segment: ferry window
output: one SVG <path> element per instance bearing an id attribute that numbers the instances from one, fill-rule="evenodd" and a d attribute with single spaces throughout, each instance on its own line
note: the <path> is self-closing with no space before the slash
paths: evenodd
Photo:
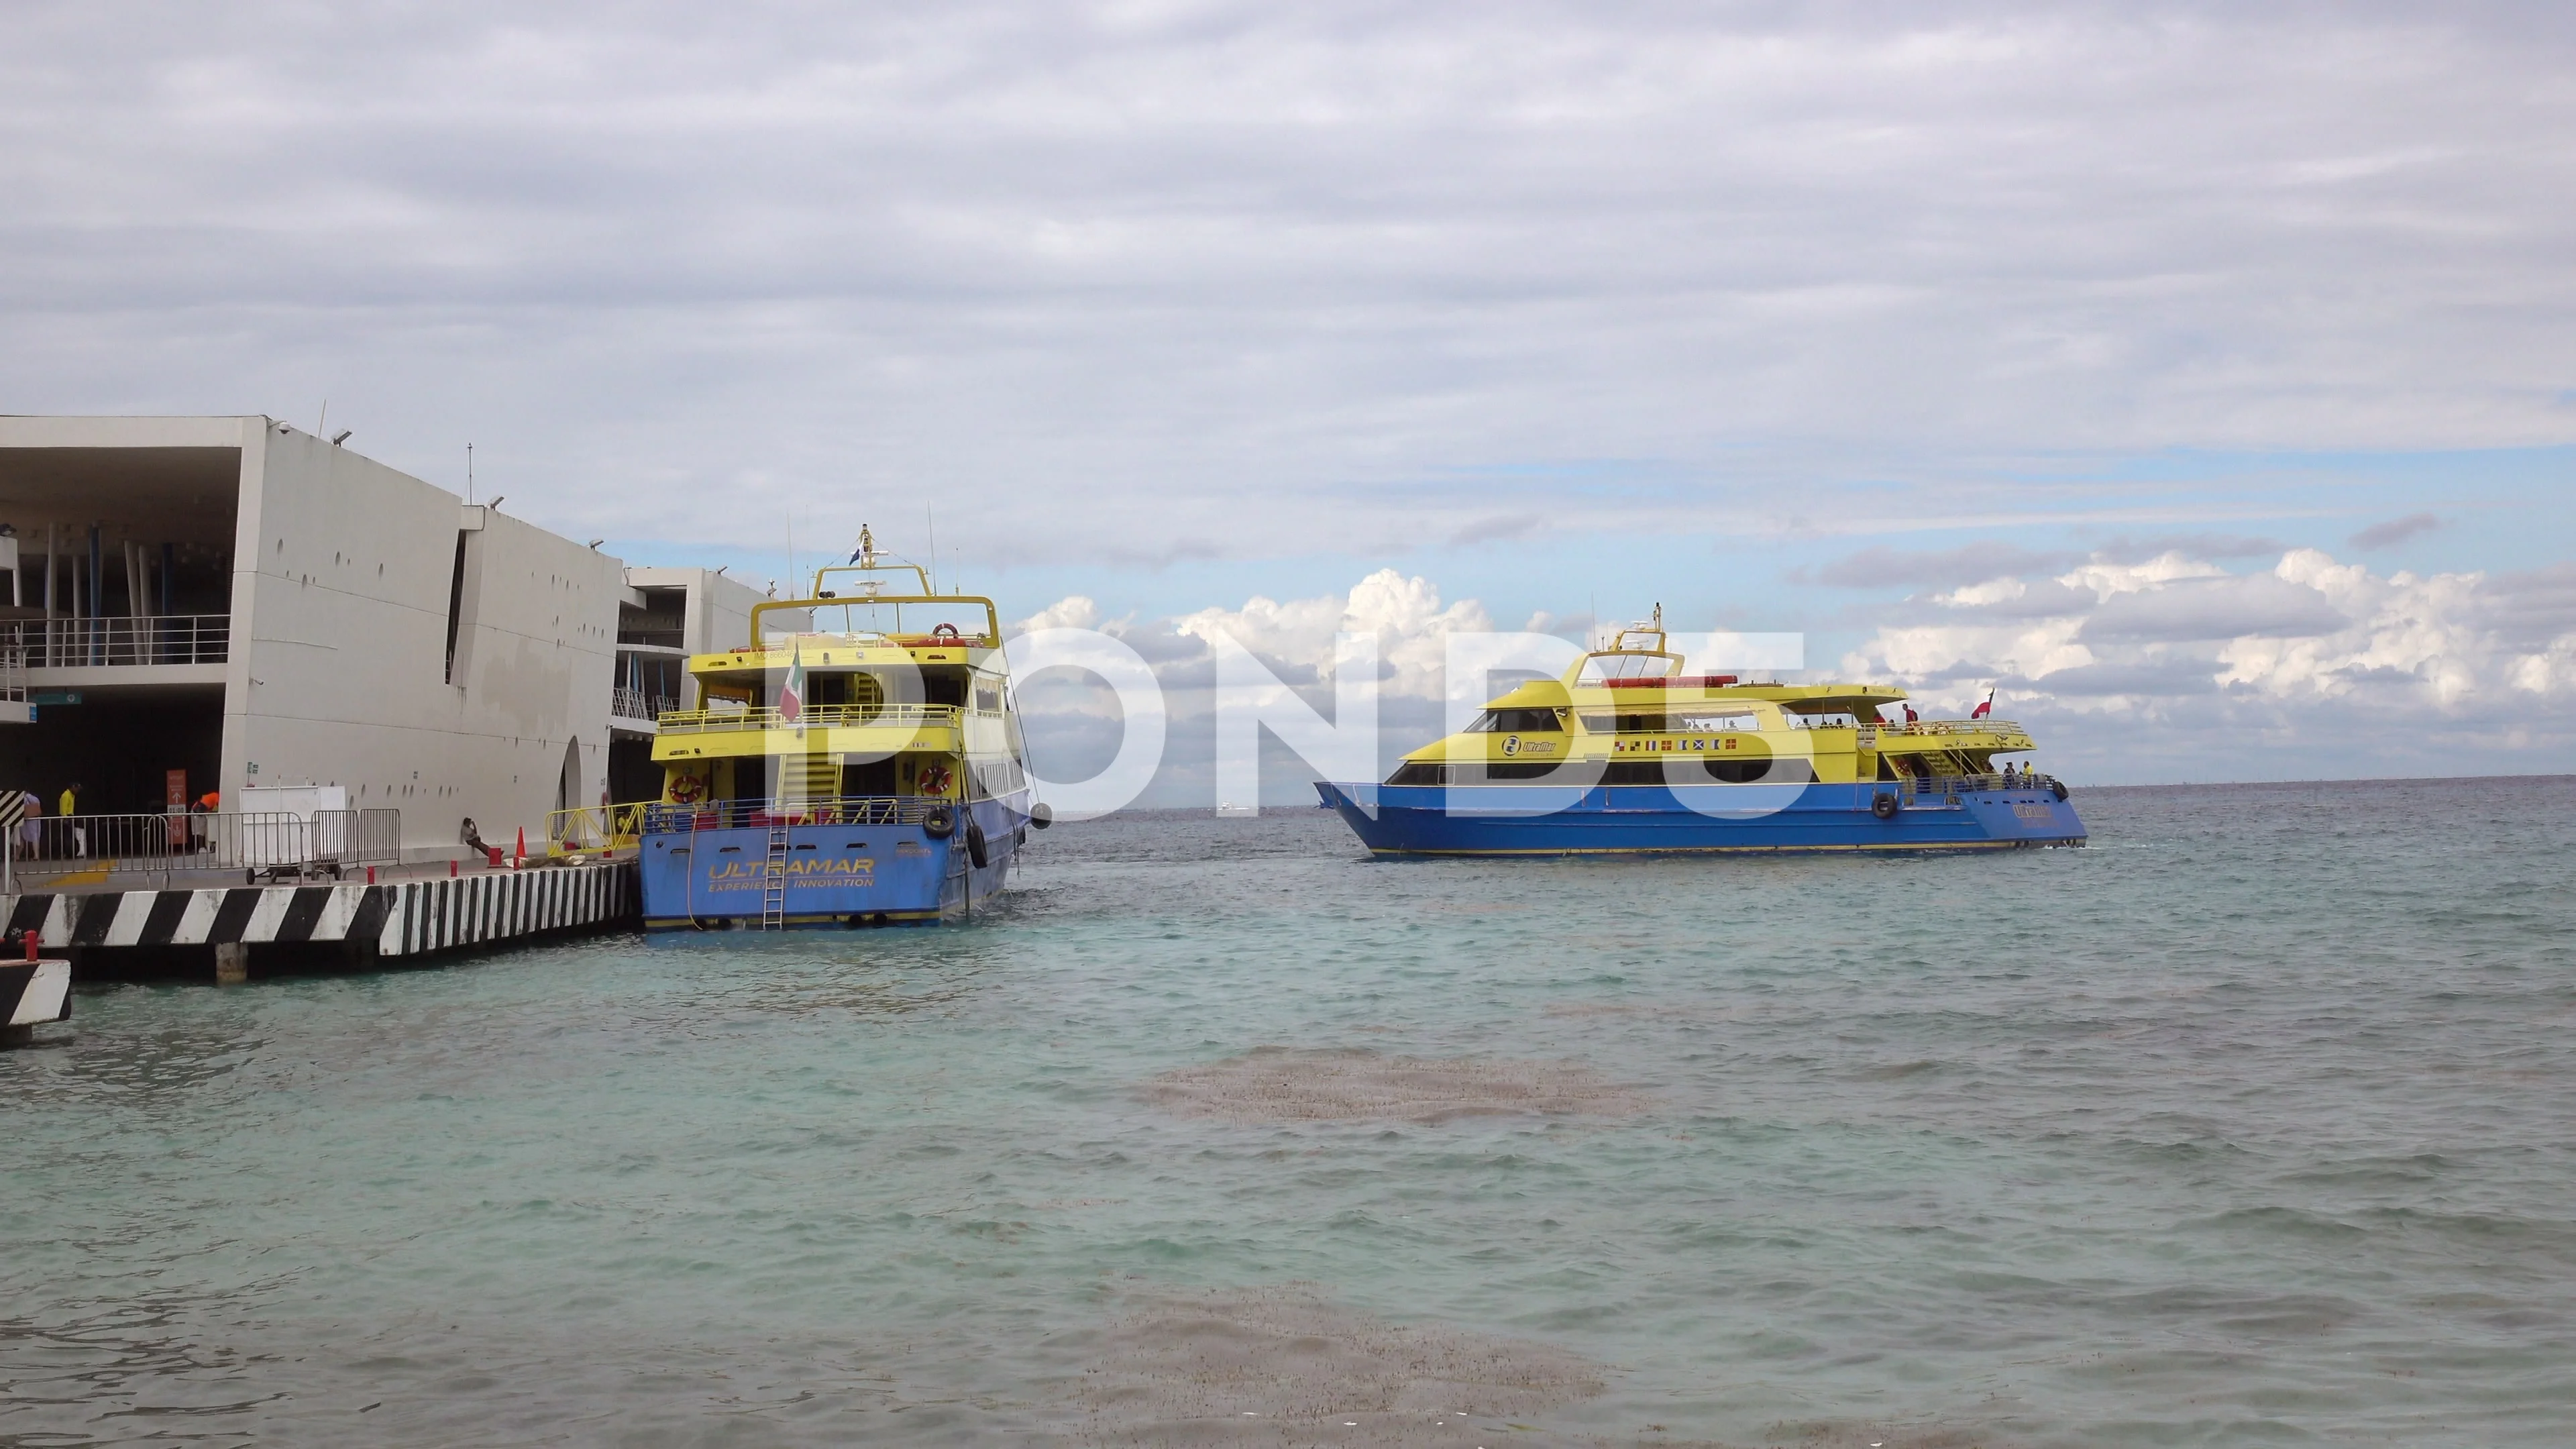
<path id="1" fill-rule="evenodd" d="M 1756 731 L 1760 729 L 1758 716 L 1744 713 L 1718 714 L 1679 713 L 1672 716 L 1674 728 L 1688 732 Z"/>
<path id="2" fill-rule="evenodd" d="M 1447 784 L 1445 767 L 1439 764 L 1415 762 L 1402 765 L 1387 780 L 1385 784 L 1403 786 L 1426 786 L 1443 785 Z"/>
<path id="3" fill-rule="evenodd" d="M 975 693 L 975 707 L 979 712 L 998 713 L 1001 709 L 1001 697 L 998 689 L 979 687 Z"/>
<path id="4" fill-rule="evenodd" d="M 1500 733 L 1531 733 L 1560 731 L 1564 727 L 1559 712 L 1552 708 L 1507 708 L 1486 710 L 1469 728 L 1469 732 Z"/>
<path id="5" fill-rule="evenodd" d="M 1585 714 L 1580 717 L 1581 726 L 1587 733 L 1613 733 L 1616 727 L 1614 716 L 1607 714 Z"/>
<path id="6" fill-rule="evenodd" d="M 1532 780 L 1543 779 L 1554 773 L 1559 766 L 1556 762 L 1542 763 L 1497 762 L 1488 764 L 1485 768 L 1486 777 L 1493 780 Z"/>
<path id="7" fill-rule="evenodd" d="M 1668 761 L 1615 761 L 1606 766 L 1604 784 L 1621 785 L 1729 783 L 1736 784 L 1806 784 L 1815 779 L 1811 763 L 1802 759 L 1708 759 L 1696 756 L 1677 756 Z"/>

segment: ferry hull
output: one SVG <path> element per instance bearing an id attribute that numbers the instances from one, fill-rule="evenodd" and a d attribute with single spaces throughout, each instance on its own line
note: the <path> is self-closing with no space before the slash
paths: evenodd
<path id="1" fill-rule="evenodd" d="M 934 838 L 919 824 L 801 824 L 788 826 L 782 924 L 789 929 L 843 929 L 869 926 L 934 924 L 967 918 L 1005 888 L 1026 817 L 1001 801 L 985 801 L 973 808 L 987 841 L 986 865 L 973 865 L 962 824 L 947 838 Z M 639 863 L 644 923 L 648 930 L 762 929 L 769 831 L 766 825 L 647 833 L 640 842 Z"/>
<path id="2" fill-rule="evenodd" d="M 1953 795 L 1900 795 L 1886 783 L 1789 786 L 1613 786 L 1592 788 L 1547 814 L 1514 809 L 1514 798 L 1531 799 L 1526 786 L 1398 786 L 1318 782 L 1322 802 L 1339 813 L 1372 853 L 1381 857 L 1993 849 L 2085 843 L 2087 830 L 2071 805 L 2046 788 L 1971 790 Z M 1879 795 L 1896 795 L 1903 807 L 1884 819 L 1872 811 Z"/>

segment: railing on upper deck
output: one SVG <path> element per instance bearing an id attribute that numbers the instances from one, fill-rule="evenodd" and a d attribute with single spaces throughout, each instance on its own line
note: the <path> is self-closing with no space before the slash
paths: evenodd
<path id="1" fill-rule="evenodd" d="M 22 651 L 28 668 L 222 663 L 228 659 L 230 615 L 223 614 L 144 617 L 115 616 L 21 620 L 7 625 L 6 642 Z"/>
<path id="2" fill-rule="evenodd" d="M 2055 777 L 2031 772 L 2017 774 L 2009 781 L 2000 774 L 1954 775 L 1916 778 L 1910 777 L 1900 781 L 1905 797 L 1941 796 L 2020 789 L 2055 791 L 2061 784 Z"/>
<path id="3" fill-rule="evenodd" d="M 1967 720 L 1925 720 L 1899 724 L 1880 724 L 1875 727 L 1884 735 L 1931 736 L 1984 733 L 2025 734 L 2023 727 L 2014 721 L 1990 718 Z"/>
<path id="4" fill-rule="evenodd" d="M 719 730 L 780 730 L 801 726 L 854 727 L 955 727 L 960 715 L 959 707 L 942 705 L 873 704 L 869 705 L 806 705 L 797 721 L 784 720 L 776 707 L 664 711 L 659 717 L 659 729 L 666 734 Z"/>
<path id="5" fill-rule="evenodd" d="M 765 828 L 773 824 L 881 826 L 920 824 L 932 808 L 955 808 L 952 803 L 935 797 L 908 796 L 846 796 L 803 801 L 727 800 L 688 804 L 657 802 L 642 806 L 639 824 L 642 833 L 666 833 L 735 828 Z"/>

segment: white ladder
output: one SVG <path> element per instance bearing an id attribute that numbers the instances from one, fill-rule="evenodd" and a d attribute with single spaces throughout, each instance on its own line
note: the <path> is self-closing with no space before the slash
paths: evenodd
<path id="1" fill-rule="evenodd" d="M 786 859 L 788 847 L 788 827 L 783 816 L 773 811 L 770 822 L 763 882 L 762 930 L 780 930 L 784 928 L 784 901 L 786 882 Z"/>

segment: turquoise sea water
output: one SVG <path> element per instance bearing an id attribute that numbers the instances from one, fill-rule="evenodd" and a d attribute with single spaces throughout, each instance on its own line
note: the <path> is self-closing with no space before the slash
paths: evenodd
<path id="1" fill-rule="evenodd" d="M 951 931 L 603 939 L 369 975 L 86 991 L 59 1041 L 0 1055 L 0 1443 L 962 1444 L 1100 1433 L 1071 1400 L 1123 1294 L 1300 1282 L 1352 1311 L 1545 1343 L 1603 1364 L 1603 1393 L 1542 1417 L 1469 1426 L 1466 1443 L 1775 1443 L 1852 1431 L 1894 1445 L 2557 1445 L 2576 1439 L 2576 781 L 2564 779 L 2081 792 L 2094 847 L 1977 858 L 1369 864 L 1319 811 L 1245 821 L 1142 816 L 1045 834 L 1003 910 Z M 1173 1115 L 1137 1084 L 1262 1045 L 1585 1063 L 1648 1097 L 1639 1116 L 1246 1125 Z"/>

